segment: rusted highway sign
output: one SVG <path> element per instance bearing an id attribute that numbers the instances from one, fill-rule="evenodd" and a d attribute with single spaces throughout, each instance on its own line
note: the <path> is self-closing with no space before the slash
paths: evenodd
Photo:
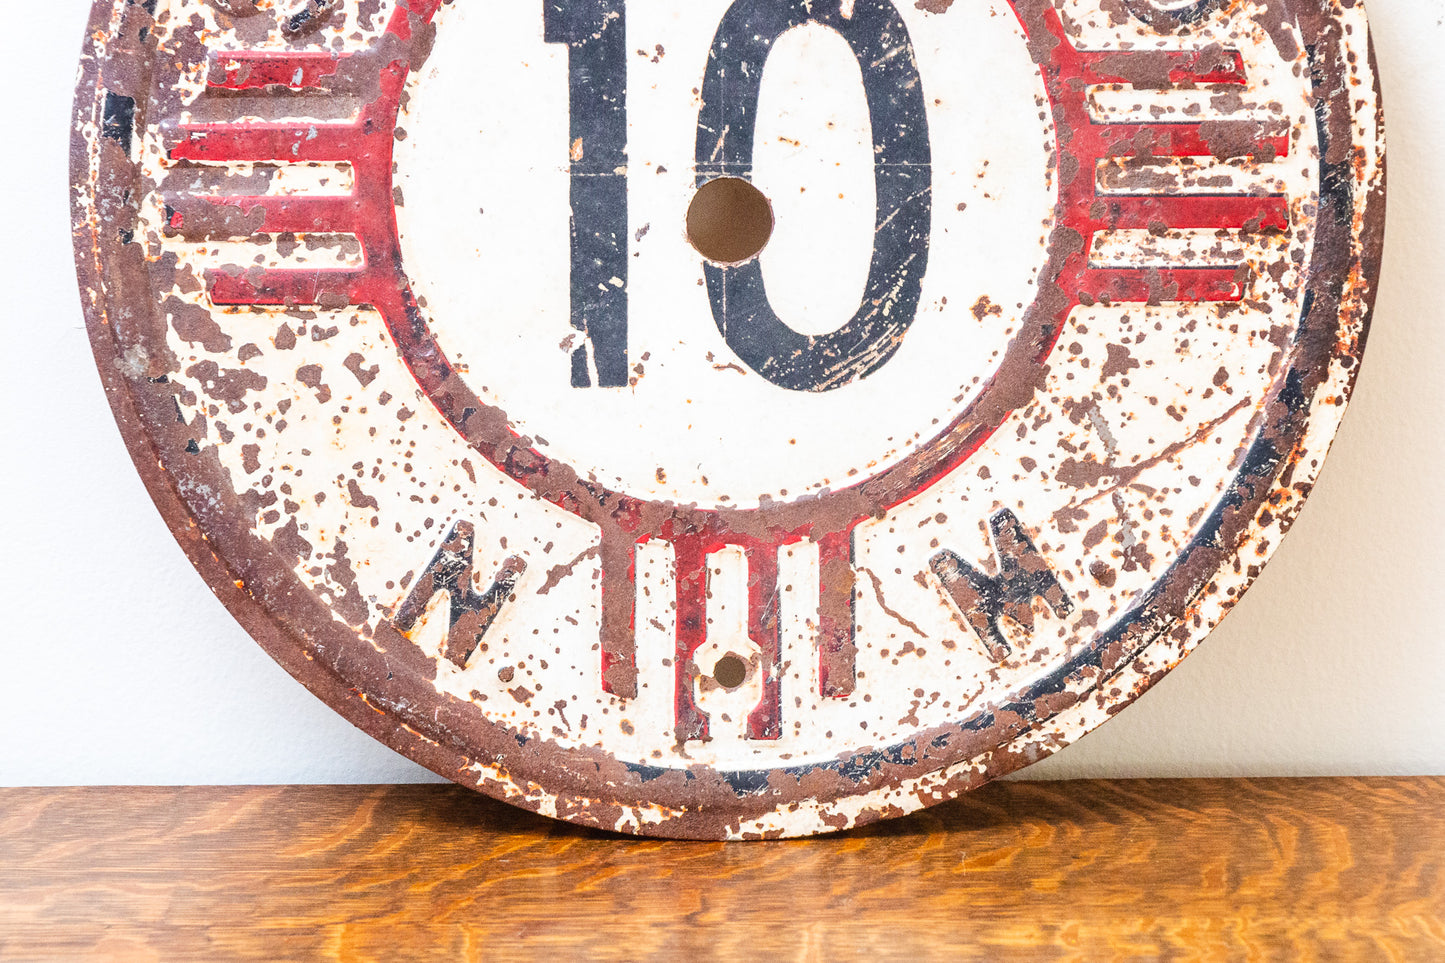
<path id="1" fill-rule="evenodd" d="M 841 829 L 937 803 L 1060 748 L 1120 710 L 1186 655 L 1256 576 L 1308 494 L 1355 379 L 1378 267 L 1384 190 L 1380 107 L 1362 6 L 1344 0 L 97 0 L 82 61 L 72 153 L 77 266 L 100 370 L 135 460 L 171 528 L 219 596 L 279 663 L 357 725 L 444 776 L 529 809 L 595 827 L 666 836 L 757 838 Z"/>

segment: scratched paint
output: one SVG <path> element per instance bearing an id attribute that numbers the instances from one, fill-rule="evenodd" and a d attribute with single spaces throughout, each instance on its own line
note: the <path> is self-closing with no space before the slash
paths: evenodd
<path id="1" fill-rule="evenodd" d="M 931 805 L 1056 751 L 1124 707 L 1186 655 L 1256 576 L 1306 498 L 1355 380 L 1378 270 L 1384 184 L 1382 120 L 1362 7 L 1341 0 L 1185 5 L 1136 0 L 767 3 L 746 1 L 303 3 L 98 0 L 82 60 L 72 152 L 77 266 L 100 370 L 135 461 L 174 532 L 223 601 L 279 663 L 363 729 L 447 777 L 550 817 L 662 837 L 755 838 L 837 830 Z M 719 175 L 748 179 L 768 197 L 776 227 L 758 258 L 714 265 L 688 243 L 684 218 L 694 191 Z"/>

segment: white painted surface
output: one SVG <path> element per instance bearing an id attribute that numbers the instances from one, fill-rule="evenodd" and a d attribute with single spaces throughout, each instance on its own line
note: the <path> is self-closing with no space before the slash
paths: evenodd
<path id="1" fill-rule="evenodd" d="M 73 72 L 89 0 L 55 0 L 16 12 L 28 42 L 10 56 L 12 75 L 29 78 L 11 101 L 12 131 L 23 135 L 31 150 L 0 161 L 14 192 L 12 229 L 0 243 L 0 272 L 10 293 L 5 321 L 15 349 L 0 353 L 0 433 L 9 456 L 0 489 L 11 510 L 0 518 L 5 628 L 0 630 L 0 784 L 394 781 L 431 777 L 349 726 L 272 664 L 219 606 L 170 538 L 130 465 L 94 372 L 70 263 L 65 154 Z M 1356 399 L 1310 503 L 1276 558 L 1236 611 L 1193 657 L 1122 716 L 1029 774 L 1055 776 L 1445 773 L 1445 517 L 1438 494 L 1444 469 L 1445 315 L 1433 288 L 1444 272 L 1445 120 L 1435 92 L 1445 85 L 1445 23 L 1436 0 L 1378 0 L 1371 10 L 1388 114 L 1391 157 L 1390 226 L 1378 313 Z"/>
<path id="2" fill-rule="evenodd" d="M 708 507 L 754 507 L 762 497 L 781 501 L 858 482 L 891 466 L 928 441 L 979 393 L 1015 333 L 1012 305 L 1030 303 L 1057 192 L 1051 172 L 1051 129 L 1036 105 L 1047 95 L 1016 18 L 973 3 L 941 18 L 909 8 L 906 15 L 929 105 L 933 209 L 928 262 L 916 317 L 895 358 L 846 391 L 802 392 L 764 384 L 738 364 L 713 321 L 700 258 L 685 238 L 684 214 L 694 193 L 700 74 L 728 0 L 691 0 L 686 10 L 667 0 L 631 0 L 626 17 L 630 48 L 666 48 L 660 59 L 629 56 L 629 342 L 635 378 L 631 391 L 577 391 L 566 377 L 575 334 L 570 318 L 568 202 L 566 49 L 543 41 L 540 17 L 531 3 L 447 7 L 425 67 L 409 80 L 396 161 L 404 202 L 397 214 L 406 266 L 435 336 L 473 390 L 508 414 L 540 451 L 621 492 Z M 831 332 L 858 312 L 872 254 L 875 195 L 869 117 L 857 61 L 838 32 L 816 25 L 785 32 L 770 55 L 761 84 L 753 182 L 771 199 L 778 229 L 760 257 L 772 305 L 797 330 Z M 527 97 L 485 104 L 485 123 L 465 122 L 479 90 L 527 90 Z M 968 95 L 978 73 L 997 77 L 1002 94 L 982 103 Z M 1003 319 L 974 317 L 966 310 L 984 296 L 1009 309 Z M 459 178 L 456 157 L 486 159 Z M 805 110 L 787 110 L 798 89 L 810 90 Z M 1000 153 L 1024 163 L 988 165 Z M 477 310 L 477 290 L 486 290 L 486 311 Z M 503 350 L 513 363 L 488 365 Z M 750 457 L 733 457 L 744 442 Z"/>

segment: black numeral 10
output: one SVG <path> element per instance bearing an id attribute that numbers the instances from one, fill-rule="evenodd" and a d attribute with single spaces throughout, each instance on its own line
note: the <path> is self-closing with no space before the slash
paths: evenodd
<path id="1" fill-rule="evenodd" d="M 892 0 L 736 0 L 723 16 L 710 51 L 702 92 L 695 161 L 698 186 L 720 176 L 751 179 L 760 82 L 773 44 L 788 30 L 811 22 L 832 28 L 847 41 L 859 64 L 870 115 L 877 203 L 873 251 L 864 295 L 854 316 L 833 332 L 815 337 L 790 328 L 771 308 L 758 258 L 739 265 L 704 265 L 714 321 L 729 346 L 742 361 L 773 384 L 793 390 L 827 391 L 868 376 L 894 356 L 916 313 L 928 257 L 931 216 L 931 152 L 924 95 L 911 40 Z M 572 357 L 572 385 L 608 387 L 627 385 L 627 56 L 625 0 L 545 0 L 545 41 L 569 45 L 571 199 L 571 321 L 587 338 Z"/>

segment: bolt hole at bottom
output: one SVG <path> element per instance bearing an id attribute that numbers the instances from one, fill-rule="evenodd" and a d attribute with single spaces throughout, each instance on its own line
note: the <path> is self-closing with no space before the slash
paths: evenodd
<path id="1" fill-rule="evenodd" d="M 734 689 L 741 685 L 746 679 L 748 666 L 740 657 L 733 655 L 725 655 L 716 662 L 713 672 L 713 678 L 721 686 L 728 689 Z"/>

